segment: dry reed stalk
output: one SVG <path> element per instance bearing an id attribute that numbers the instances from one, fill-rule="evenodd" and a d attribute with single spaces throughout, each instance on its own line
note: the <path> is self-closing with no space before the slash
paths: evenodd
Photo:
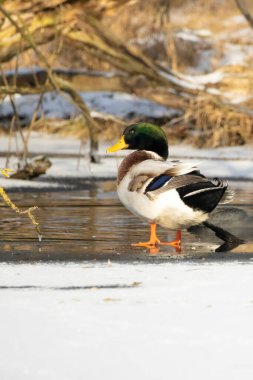
<path id="1" fill-rule="evenodd" d="M 216 98 L 208 96 L 200 96 L 190 102 L 188 110 L 185 115 L 185 122 L 194 125 L 197 134 L 193 137 L 193 141 L 200 147 L 207 146 L 212 147 L 242 145 L 253 140 L 253 115 L 245 113 L 245 111 L 230 105 L 225 105 Z"/>
<path id="2" fill-rule="evenodd" d="M 7 194 L 5 190 L 1 187 L 0 188 L 0 195 L 3 199 L 6 204 L 14 211 L 18 214 L 21 215 L 27 215 L 33 224 L 38 235 L 39 241 L 42 237 L 40 229 L 40 225 L 33 214 L 34 211 L 38 209 L 38 207 L 36 206 L 29 207 L 28 209 L 24 210 L 20 210 L 20 208 L 14 204 Z M 13 171 L 13 170 L 6 168 L 4 169 L 0 169 L 0 172 L 4 177 L 9 178 L 9 173 Z"/>

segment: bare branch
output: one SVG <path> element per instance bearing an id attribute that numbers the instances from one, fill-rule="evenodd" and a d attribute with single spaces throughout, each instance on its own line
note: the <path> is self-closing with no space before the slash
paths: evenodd
<path id="1" fill-rule="evenodd" d="M 253 17 L 250 13 L 243 1 L 244 0 L 235 0 L 237 6 L 241 12 L 248 22 L 253 29 Z"/>
<path id="2" fill-rule="evenodd" d="M 48 86 L 31 87 L 25 87 L 7 86 L 0 86 L 0 95 L 12 95 L 16 94 L 27 95 L 38 94 L 44 91 L 52 91 L 52 86 Z"/>
<path id="3" fill-rule="evenodd" d="M 32 37 L 23 26 L 18 25 L 10 13 L 0 4 L 0 10 L 22 36 L 23 40 L 27 42 L 33 50 L 39 59 L 46 67 L 48 76 L 49 82 L 54 89 L 58 92 L 60 91 L 65 92 L 70 95 L 73 101 L 83 114 L 87 127 L 89 131 L 90 139 L 90 157 L 92 162 L 98 162 L 98 158 L 96 152 L 98 148 L 98 144 L 97 127 L 96 122 L 92 118 L 89 111 L 84 102 L 80 96 L 73 88 L 68 82 L 62 80 L 52 73 L 52 69 L 47 59 L 41 51 L 37 47 Z"/>

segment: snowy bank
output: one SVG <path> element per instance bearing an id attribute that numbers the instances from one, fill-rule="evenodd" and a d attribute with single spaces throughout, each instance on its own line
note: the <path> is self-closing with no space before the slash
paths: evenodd
<path id="1" fill-rule="evenodd" d="M 0 371 L 2 379 L 37 380 L 102 379 L 120 380 L 139 379 L 153 380 L 182 379 L 211 380 L 216 379 L 247 380 L 252 379 L 253 369 L 252 355 L 253 343 L 252 321 L 253 317 L 253 268 L 251 260 L 247 265 L 236 262 L 232 263 L 222 262 L 212 264 L 170 263 L 156 265 L 134 264 L 102 264 L 90 262 L 48 265 L 38 264 L 8 265 L 0 264 L 1 290 L 1 299 L 0 310 L 1 356 Z M 128 286 L 135 283 L 135 287 Z"/>
<path id="2" fill-rule="evenodd" d="M 71 137 L 65 138 L 53 135 L 48 135 L 37 133 L 33 133 L 29 141 L 29 151 L 31 155 L 47 155 L 53 164 L 46 174 L 35 180 L 31 181 L 0 179 L 0 185 L 9 188 L 37 188 L 42 189 L 46 187 L 55 188 L 59 187 L 59 180 L 74 178 L 91 179 L 112 179 L 116 178 L 118 167 L 122 159 L 130 151 L 122 151 L 112 155 L 106 155 L 106 149 L 110 144 L 100 144 L 99 154 L 101 158 L 101 164 L 93 164 L 88 161 L 88 144 L 81 145 L 79 140 Z M 234 179 L 253 180 L 253 150 L 252 146 L 229 147 L 214 149 L 198 149 L 188 145 L 174 145 L 170 147 L 170 158 L 190 162 L 196 163 L 204 174 L 211 177 L 220 177 L 226 179 Z M 0 167 L 6 167 L 6 154 L 9 142 L 8 137 L 1 136 L 0 159 Z M 13 141 L 11 145 L 11 150 L 13 151 L 16 144 L 22 149 L 22 145 L 20 141 Z M 16 160 L 15 156 L 11 157 L 9 166 L 14 169 Z"/>

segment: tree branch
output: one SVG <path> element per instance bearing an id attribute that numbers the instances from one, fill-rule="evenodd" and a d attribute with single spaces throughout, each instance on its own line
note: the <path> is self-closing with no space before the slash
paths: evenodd
<path id="1" fill-rule="evenodd" d="M 90 114 L 89 110 L 80 96 L 74 89 L 71 84 L 59 78 L 53 74 L 52 69 L 47 59 L 43 53 L 37 47 L 32 37 L 23 26 L 19 26 L 12 16 L 0 3 L 0 10 L 16 29 L 20 34 L 24 41 L 28 43 L 35 53 L 39 59 L 45 66 L 47 70 L 48 78 L 50 84 L 57 92 L 61 91 L 67 93 L 75 104 L 81 111 L 86 122 L 87 127 L 89 132 L 90 142 L 90 157 L 92 162 L 98 162 L 98 158 L 97 154 L 98 144 L 97 127 L 96 123 L 92 118 Z"/>
<path id="2" fill-rule="evenodd" d="M 237 6 L 241 12 L 248 22 L 251 27 L 253 28 L 253 17 L 248 10 L 242 0 L 235 0 Z"/>

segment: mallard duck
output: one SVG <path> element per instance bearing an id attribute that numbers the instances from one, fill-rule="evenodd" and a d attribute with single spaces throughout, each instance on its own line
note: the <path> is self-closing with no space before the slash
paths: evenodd
<path id="1" fill-rule="evenodd" d="M 153 247 L 157 245 L 171 245 L 179 248 L 181 244 L 181 230 L 206 222 L 210 214 L 222 199 L 228 201 L 231 197 L 230 193 L 225 194 L 227 187 L 219 178 L 211 181 L 202 174 L 195 165 L 178 161 L 167 161 L 168 155 L 168 141 L 163 129 L 158 126 L 148 123 L 140 122 L 127 127 L 118 143 L 108 149 L 106 153 L 115 152 L 122 149 L 129 149 L 136 150 L 124 158 L 119 167 L 117 181 L 117 191 L 120 200 L 127 209 L 137 216 L 149 222 L 150 226 L 150 239 L 146 242 L 140 242 L 132 245 L 136 246 Z M 176 239 L 171 242 L 161 242 L 157 236 L 156 229 L 157 224 L 168 229 L 177 230 Z"/>

